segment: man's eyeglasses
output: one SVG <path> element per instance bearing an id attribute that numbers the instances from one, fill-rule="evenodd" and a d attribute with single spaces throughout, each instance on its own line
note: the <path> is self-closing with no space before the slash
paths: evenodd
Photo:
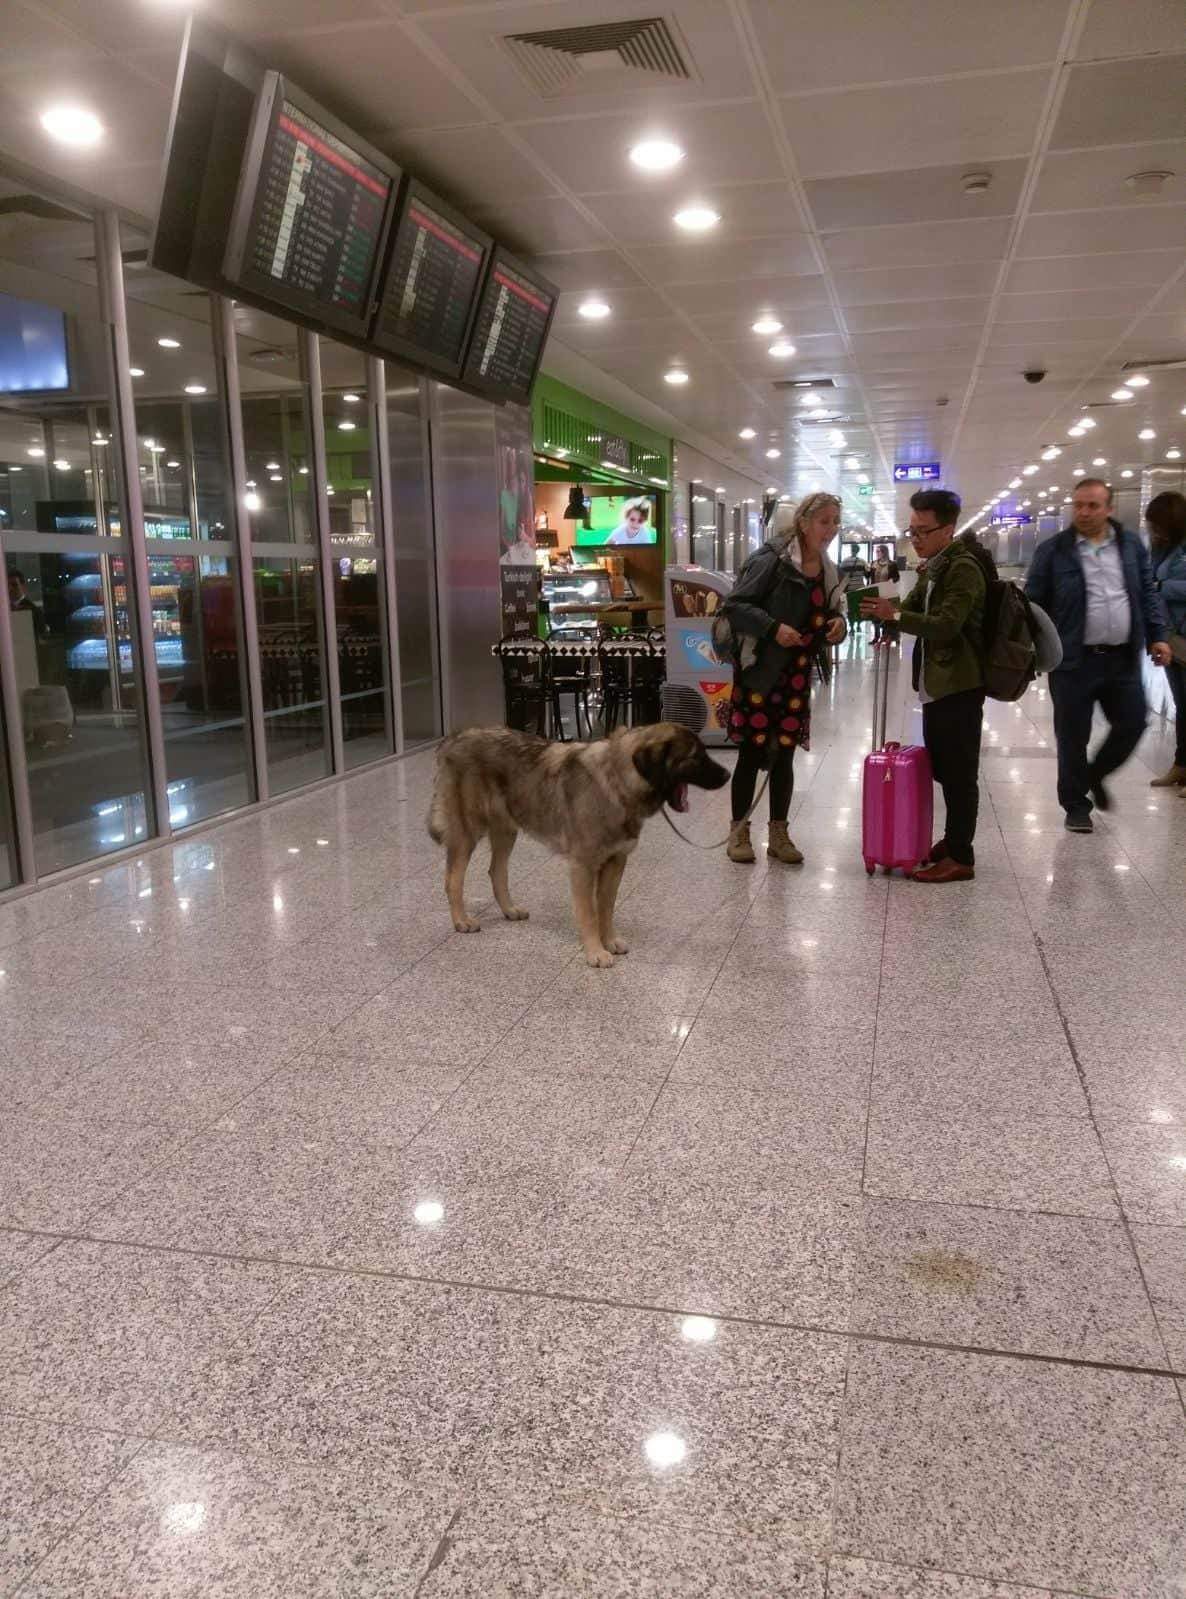
<path id="1" fill-rule="evenodd" d="M 936 524 L 933 528 L 915 529 L 908 528 L 904 531 L 903 536 L 913 540 L 930 536 L 953 524 L 948 523 L 944 524 Z"/>

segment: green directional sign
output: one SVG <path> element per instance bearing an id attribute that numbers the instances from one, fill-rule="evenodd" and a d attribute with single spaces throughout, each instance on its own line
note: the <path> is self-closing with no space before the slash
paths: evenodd
<path id="1" fill-rule="evenodd" d="M 858 493 L 860 497 L 871 497 L 874 493 L 874 486 L 871 484 L 858 485 Z"/>

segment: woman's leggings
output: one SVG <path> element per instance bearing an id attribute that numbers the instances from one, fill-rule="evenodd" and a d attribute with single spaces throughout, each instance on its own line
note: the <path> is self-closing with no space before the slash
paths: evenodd
<path id="1" fill-rule="evenodd" d="M 745 817 L 753 802 L 758 779 L 767 752 L 747 741 L 740 746 L 731 786 L 732 819 L 736 823 Z M 785 822 L 788 818 L 794 783 L 793 768 L 794 748 L 777 747 L 770 756 L 769 820 Z"/>

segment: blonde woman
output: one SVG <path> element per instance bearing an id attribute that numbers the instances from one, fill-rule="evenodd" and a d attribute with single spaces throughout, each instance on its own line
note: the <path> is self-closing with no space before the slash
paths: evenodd
<path id="1" fill-rule="evenodd" d="M 822 642 L 837 643 L 846 636 L 845 599 L 837 570 L 824 552 L 839 532 L 842 506 L 834 495 L 819 492 L 808 495 L 795 507 L 779 505 L 772 517 L 767 544 L 747 560 L 722 608 L 734 638 L 734 681 L 727 737 L 739 748 L 731 792 L 733 826 L 727 852 L 730 861 L 747 864 L 755 861 L 747 816 L 753 802 L 759 771 L 770 771 L 768 855 L 785 864 L 800 864 L 804 858 L 789 837 L 787 823 L 793 790 L 793 758 L 796 747 L 809 747 L 811 679 L 815 652 Z"/>

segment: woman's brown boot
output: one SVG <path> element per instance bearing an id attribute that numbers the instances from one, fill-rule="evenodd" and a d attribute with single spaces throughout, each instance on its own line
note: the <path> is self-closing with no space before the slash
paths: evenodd
<path id="1" fill-rule="evenodd" d="M 741 864 L 754 864 L 756 857 L 752 845 L 748 821 L 733 823 L 726 852 L 731 861 Z"/>

